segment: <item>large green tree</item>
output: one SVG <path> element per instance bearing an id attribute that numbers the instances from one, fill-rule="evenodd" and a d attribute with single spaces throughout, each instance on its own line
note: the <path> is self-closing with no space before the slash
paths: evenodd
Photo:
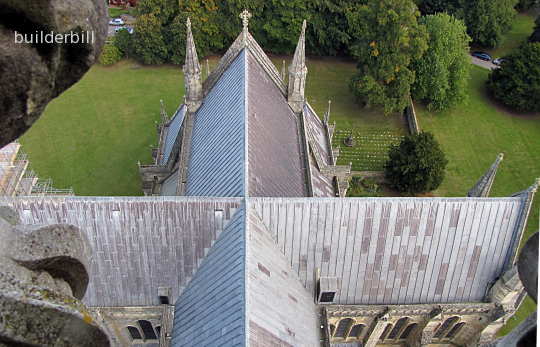
<path id="1" fill-rule="evenodd" d="M 422 193 L 434 190 L 442 183 L 445 173 L 445 168 L 448 162 L 442 150 L 432 134 L 424 132 L 416 135 L 410 135 L 404 138 L 400 144 L 393 145 L 389 152 L 389 158 L 385 166 L 385 175 L 386 179 L 391 186 L 401 192 L 416 193 Z"/>
<path id="2" fill-rule="evenodd" d="M 427 48 L 427 34 L 424 27 L 418 24 L 417 19 L 420 14 L 413 0 L 379 0 L 357 5 L 352 10 L 347 12 L 347 18 L 352 38 L 350 49 L 351 53 L 358 61 L 358 71 L 353 77 L 350 84 L 352 90 L 360 103 L 367 105 L 378 105 L 383 107 L 385 113 L 400 112 L 407 106 L 410 93 L 410 87 L 414 80 L 414 73 L 409 66 L 413 59 L 418 59 Z"/>
<path id="3" fill-rule="evenodd" d="M 474 43 L 486 47 L 497 47 L 501 42 L 503 34 L 510 30 L 516 14 L 515 7 L 517 0 L 477 0 L 473 1 L 461 0 L 462 4 L 462 16 L 468 29 L 468 33 L 472 38 Z"/>
<path id="4" fill-rule="evenodd" d="M 519 111 L 532 111 L 536 112 L 540 111 L 540 42 L 524 44 L 505 58 L 500 68 L 492 71 L 488 80 L 488 88 L 493 96 L 498 100 L 504 104 Z"/>
<path id="5" fill-rule="evenodd" d="M 466 91 L 470 65 L 469 48 L 470 37 L 466 33 L 466 27 L 463 22 L 445 13 L 425 16 L 420 19 L 420 24 L 425 26 L 429 35 L 428 49 L 424 55 L 413 62 L 412 68 L 416 73 L 416 78 L 412 90 L 413 97 L 426 103 L 430 109 L 439 110 L 451 107 L 465 100 L 467 95 Z"/>

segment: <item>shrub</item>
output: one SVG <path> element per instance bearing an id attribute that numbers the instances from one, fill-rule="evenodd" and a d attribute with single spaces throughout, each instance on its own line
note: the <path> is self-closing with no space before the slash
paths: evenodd
<path id="1" fill-rule="evenodd" d="M 421 193 L 431 191 L 439 187 L 443 180 L 446 166 L 448 162 L 445 157 L 444 153 L 431 133 L 423 132 L 416 135 L 410 135 L 406 137 L 397 145 L 392 145 L 389 154 L 389 159 L 385 166 L 385 176 L 389 185 L 401 192 L 416 193 Z"/>
<path id="2" fill-rule="evenodd" d="M 540 42 L 534 43 L 527 43 L 523 45 L 518 49 L 505 58 L 499 69 L 496 69 L 491 72 L 487 83 L 488 88 L 493 97 L 502 103 L 518 111 L 533 112 L 540 111 Z"/>
<path id="3" fill-rule="evenodd" d="M 99 58 L 99 62 L 101 65 L 108 66 L 116 64 L 116 63 L 122 59 L 122 54 L 120 50 L 115 46 L 111 44 L 106 44 L 104 47 L 102 52 Z"/>
<path id="4" fill-rule="evenodd" d="M 114 37 L 113 43 L 116 48 L 120 51 L 123 57 L 128 57 L 132 56 L 134 51 L 133 40 L 133 35 L 129 33 L 127 29 L 123 29 L 118 32 Z"/>

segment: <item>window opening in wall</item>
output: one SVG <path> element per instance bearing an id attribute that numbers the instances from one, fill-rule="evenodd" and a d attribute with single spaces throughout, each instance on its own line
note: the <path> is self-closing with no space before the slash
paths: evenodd
<path id="1" fill-rule="evenodd" d="M 142 339 L 142 337 L 139 331 L 136 327 L 130 326 L 127 327 L 127 328 L 130 335 L 133 340 L 138 339 Z"/>
<path id="2" fill-rule="evenodd" d="M 145 339 L 148 340 L 157 339 L 157 337 L 152 326 L 152 325 L 149 321 L 143 320 L 139 320 L 138 322 L 141 328 Z"/>
<path id="3" fill-rule="evenodd" d="M 434 335 L 434 338 L 441 338 L 443 337 L 445 332 L 453 325 L 457 322 L 459 321 L 459 317 L 455 316 L 454 316 L 447 319 L 446 320 L 439 328 Z"/>
<path id="4" fill-rule="evenodd" d="M 361 324 L 356 324 L 358 325 L 354 325 L 349 335 L 351 337 L 360 338 L 361 335 L 365 327 L 365 325 Z"/>
<path id="5" fill-rule="evenodd" d="M 381 335 L 380 338 L 380 340 L 384 340 L 389 333 L 392 328 L 393 325 L 391 324 L 387 324 L 386 328 L 385 329 Z"/>
<path id="6" fill-rule="evenodd" d="M 346 333 L 350 327 L 353 321 L 353 320 L 349 318 L 345 318 L 340 321 L 338 325 L 335 333 L 335 337 L 344 338 Z"/>
<path id="7" fill-rule="evenodd" d="M 403 332 L 400 337 L 402 339 L 407 339 L 416 329 L 418 325 L 417 323 L 411 323 L 413 324 L 409 324 L 405 330 Z"/>
<path id="8" fill-rule="evenodd" d="M 403 327 L 407 324 L 408 318 L 404 317 L 404 318 L 399 319 L 396 323 L 394 327 L 390 333 L 388 337 L 389 339 L 393 339 L 397 338 Z"/>
<path id="9" fill-rule="evenodd" d="M 448 338 L 452 338 L 462 329 L 465 324 L 464 322 L 461 322 L 457 324 L 448 332 L 449 333 L 445 336 Z"/>
<path id="10" fill-rule="evenodd" d="M 156 330 L 158 338 L 160 337 L 161 333 L 161 328 L 160 326 L 156 326 Z"/>
<path id="11" fill-rule="evenodd" d="M 161 304 L 167 304 L 167 305 L 169 304 L 169 300 L 167 296 L 159 296 L 160 305 Z"/>

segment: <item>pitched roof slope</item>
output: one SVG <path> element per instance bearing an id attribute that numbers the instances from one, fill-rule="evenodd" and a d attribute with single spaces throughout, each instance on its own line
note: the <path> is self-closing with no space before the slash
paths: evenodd
<path id="1" fill-rule="evenodd" d="M 320 268 L 321 276 L 336 277 L 342 282 L 336 298 L 337 304 L 403 304 L 428 303 L 478 302 L 483 300 L 487 289 L 501 273 L 505 264 L 513 255 L 513 248 L 520 236 L 519 220 L 525 205 L 522 197 L 489 199 L 440 198 L 316 199 L 250 199 L 265 224 L 272 233 L 279 247 L 308 290 L 313 290 L 313 274 L 315 268 Z"/>
<path id="2" fill-rule="evenodd" d="M 245 194 L 244 184 L 245 138 L 245 100 L 246 56 L 244 52 L 240 52 L 217 81 L 210 92 L 206 96 L 202 105 L 196 113 L 194 123 L 187 179 L 186 196 L 216 196 L 239 197 Z"/>
<path id="3" fill-rule="evenodd" d="M 300 133 L 300 121 L 290 108 L 284 95 L 274 82 L 268 76 L 266 72 L 248 49 L 248 147 L 249 196 L 270 197 L 274 196 L 287 197 L 298 197 L 307 196 L 307 182 L 305 162 Z"/>
<path id="4" fill-rule="evenodd" d="M 249 339 L 251 346 L 269 345 L 276 346 L 315 346 L 320 345 L 320 328 L 319 313 L 313 299 L 313 294 L 307 291 L 283 254 L 279 251 L 268 230 L 253 210 L 248 215 L 248 251 L 247 266 L 248 290 L 248 313 Z"/>
<path id="5" fill-rule="evenodd" d="M 23 223 L 32 225 L 66 223 L 79 227 L 86 235 L 91 245 L 93 257 L 90 263 L 89 273 L 90 281 L 83 302 L 89 306 L 146 306 L 159 305 L 157 291 L 160 286 L 171 287 L 172 303 L 179 295 L 182 288 L 186 286 L 210 247 L 230 220 L 236 208 L 240 206 L 240 199 L 212 199 L 153 197 L 110 198 L 84 197 L 58 198 L 25 198 L 5 200 L 0 199 L 0 203 L 6 203 L 19 212 Z"/>
<path id="6" fill-rule="evenodd" d="M 166 133 L 163 146 L 163 153 L 159 163 L 163 165 L 167 164 L 173 148 L 178 141 L 181 134 L 180 131 L 186 113 L 187 107 L 182 104 L 173 117 L 168 123 L 165 127 Z"/>
<path id="7" fill-rule="evenodd" d="M 321 120 L 311 107 L 307 102 L 304 108 L 304 112 L 306 123 L 306 131 L 308 139 L 308 143 L 310 148 L 310 161 L 312 182 L 313 192 L 313 196 L 318 197 L 332 197 L 336 196 L 336 193 L 333 179 L 321 173 L 319 165 L 333 165 L 332 158 L 331 145 L 329 142 L 329 135 L 324 125 Z M 318 166 L 317 158 L 320 162 Z"/>
<path id="8" fill-rule="evenodd" d="M 246 300 L 245 281 L 245 212 L 243 207 L 235 213 L 231 221 L 216 241 L 194 276 L 175 304 L 174 322 L 172 344 L 174 346 L 245 346 L 245 327 L 246 315 L 245 304 Z"/>

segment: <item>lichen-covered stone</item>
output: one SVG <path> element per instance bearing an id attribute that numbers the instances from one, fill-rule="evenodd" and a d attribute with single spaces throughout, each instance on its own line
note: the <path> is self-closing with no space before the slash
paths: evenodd
<path id="1" fill-rule="evenodd" d="M 107 29 L 106 3 L 101 0 L 89 0 L 85 1 L 73 0 L 0 0 L 0 148 L 23 134 L 39 117 L 49 102 L 80 79 L 98 58 L 106 37 Z M 84 33 L 88 32 L 93 33 L 94 42 L 73 44 L 59 43 L 53 44 L 17 43 L 15 39 L 15 33 L 32 35 L 42 32 L 47 33 L 64 34 L 72 32 Z"/>
<path id="2" fill-rule="evenodd" d="M 100 325 L 96 323 L 87 309 L 80 300 L 84 295 L 88 282 L 87 265 L 89 261 L 90 249 L 87 239 L 77 228 L 67 225 L 56 225 L 37 228 L 27 228 L 12 222 L 18 220 L 18 216 L 4 207 L 0 207 L 0 347 L 3 342 L 7 345 L 68 346 L 110 346 L 109 338 Z M 11 223 L 4 222 L 4 216 L 12 217 Z"/>

